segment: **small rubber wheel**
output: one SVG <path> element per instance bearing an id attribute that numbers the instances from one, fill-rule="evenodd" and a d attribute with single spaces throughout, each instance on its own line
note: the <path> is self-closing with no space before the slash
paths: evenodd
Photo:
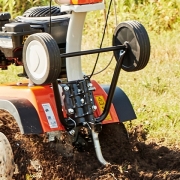
<path id="1" fill-rule="evenodd" d="M 38 85 L 48 84 L 53 82 L 57 79 L 60 74 L 61 70 L 61 62 L 60 51 L 58 46 L 56 42 L 50 34 L 46 33 L 37 33 L 29 36 L 25 42 L 23 49 L 23 64 L 28 77 L 34 83 Z"/>
<path id="2" fill-rule="evenodd" d="M 129 72 L 141 70 L 142 69 L 148 64 L 150 56 L 150 42 L 149 37 L 146 30 L 142 24 L 137 21 L 127 21 L 120 23 L 116 28 L 113 37 L 113 46 L 122 45 L 126 42 L 128 43 L 128 49 L 125 55 L 122 66 L 122 69 Z M 114 51 L 114 56 L 118 62 L 120 51 Z"/>
<path id="3" fill-rule="evenodd" d="M 0 132 L 0 179 L 7 180 L 11 180 L 14 173 L 15 168 L 14 159 L 14 158 L 11 146 L 8 140 L 4 134 Z"/>

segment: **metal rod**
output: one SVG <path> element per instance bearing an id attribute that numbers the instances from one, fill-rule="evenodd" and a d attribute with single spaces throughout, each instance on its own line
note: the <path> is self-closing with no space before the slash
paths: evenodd
<path id="1" fill-rule="evenodd" d="M 114 93 L 118 79 L 119 78 L 120 70 L 122 66 L 123 58 L 126 52 L 125 50 L 121 50 L 120 52 L 120 56 L 115 68 L 115 69 L 112 80 L 109 91 L 107 99 L 104 110 L 100 117 L 96 118 L 96 122 L 99 123 L 97 122 L 102 122 L 107 116 L 109 112 L 113 96 L 114 96 Z"/>
<path id="2" fill-rule="evenodd" d="M 99 161 L 102 165 L 106 165 L 111 164 L 107 162 L 104 158 L 102 154 L 102 153 L 99 140 L 98 135 L 98 133 L 94 131 L 94 128 L 93 127 L 91 133 L 92 131 L 92 136 L 94 144 L 96 155 Z"/>
<path id="3" fill-rule="evenodd" d="M 126 49 L 126 45 L 117 45 L 119 46 L 105 47 L 107 48 L 96 49 L 90 50 L 80 51 L 68 53 L 64 53 L 60 54 L 61 58 L 64 58 L 78 56 L 92 54 L 104 52 L 119 50 L 123 50 Z"/>

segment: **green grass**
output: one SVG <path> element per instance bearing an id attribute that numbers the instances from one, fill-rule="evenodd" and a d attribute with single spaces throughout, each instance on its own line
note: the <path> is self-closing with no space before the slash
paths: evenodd
<path id="1" fill-rule="evenodd" d="M 148 137 L 155 138 L 164 143 L 171 145 L 171 144 L 180 145 L 180 140 L 178 131 L 180 127 L 180 113 L 179 109 L 180 107 L 179 103 L 180 97 L 179 89 L 180 85 L 180 63 L 179 56 L 180 52 L 179 48 L 180 44 L 180 38 L 179 15 L 175 16 L 180 13 L 179 1 L 159 1 L 155 3 L 149 3 L 145 2 L 137 7 L 135 4 L 131 3 L 131 5 L 121 6 L 122 0 L 121 3 L 117 5 L 118 13 L 117 19 L 118 23 L 127 20 L 134 19 L 139 21 L 144 25 L 148 32 L 151 43 L 151 56 L 147 67 L 140 71 L 131 73 L 122 71 L 117 85 L 124 90 L 130 99 L 137 115 L 137 120 L 131 122 L 133 127 L 137 125 L 142 124 L 148 133 Z M 85 27 L 85 32 L 83 44 L 84 44 L 83 49 L 95 48 L 99 46 L 103 27 L 102 19 L 103 12 L 100 11 L 97 20 L 90 12 L 87 17 L 87 23 Z M 100 83 L 110 83 L 115 63 L 115 59 L 110 67 L 99 75 L 93 77 Z M 116 25 L 113 11 L 111 11 L 111 15 L 109 19 L 108 30 L 105 41 L 104 46 L 111 45 L 112 34 Z M 97 68 L 97 72 L 107 64 L 111 57 L 112 53 L 108 53 L 101 55 Z M 92 68 L 89 64 L 94 62 L 96 57 L 94 56 L 83 57 L 84 62 L 83 66 L 90 74 Z M 95 41 L 92 42 L 89 40 L 88 36 Z M 130 122 L 126 122 L 126 126 L 129 127 Z M 90 27 L 94 21 L 94 26 Z M 88 25 L 88 20 L 91 21 Z M 97 33 L 92 33 L 97 31 Z"/>
<path id="2" fill-rule="evenodd" d="M 163 141 L 167 144 L 179 144 L 180 140 L 178 131 L 180 127 L 180 113 L 179 109 L 180 107 L 179 103 L 180 97 L 179 89 L 180 85 L 180 64 L 179 55 L 180 51 L 179 48 L 180 44 L 179 37 L 180 35 L 177 30 L 172 30 L 174 31 L 164 32 L 159 35 L 155 34 L 150 31 L 149 34 L 151 41 L 151 55 L 150 60 L 148 64 L 143 70 L 135 72 L 128 72 L 122 71 L 118 82 L 118 86 L 122 88 L 126 93 L 130 99 L 134 107 L 135 111 L 137 115 L 137 120 L 131 122 L 133 127 L 137 125 L 142 124 L 144 128 L 148 130 L 148 137 L 159 139 L 159 141 Z M 105 71 L 98 75 L 93 77 L 100 83 L 110 83 L 115 63 L 115 59 L 110 67 Z M 112 53 L 108 53 L 108 54 L 100 56 L 99 63 L 97 67 L 97 71 L 103 68 L 111 58 Z M 83 67 L 90 72 L 92 68 L 95 57 L 90 56 L 89 58 L 84 58 Z M 89 62 L 92 62 L 92 66 L 90 68 Z M 126 123 L 127 126 L 130 123 Z"/>
<path id="3" fill-rule="evenodd" d="M 180 97 L 180 93 L 179 89 L 180 85 L 180 62 L 179 58 L 180 52 L 180 29 L 179 25 L 180 9 L 180 0 L 167 1 L 163 0 L 159 1 L 155 0 L 147 1 L 135 1 L 131 0 L 127 1 L 119 1 L 115 1 L 117 13 L 117 24 L 125 20 L 139 20 L 144 25 L 148 32 L 151 43 L 151 55 L 149 63 L 143 70 L 135 72 L 128 72 L 122 71 L 118 81 L 118 86 L 122 88 L 128 96 L 132 103 L 137 115 L 137 120 L 132 121 L 132 127 L 142 124 L 148 133 L 148 138 L 155 138 L 162 142 L 179 146 L 180 142 L 179 132 L 180 126 L 180 107 L 179 103 Z M 86 19 L 82 42 L 82 49 L 90 49 L 99 47 L 100 42 L 102 35 L 104 23 L 104 11 L 97 11 L 95 12 L 89 12 Z M 103 45 L 105 47 L 111 45 L 113 32 L 116 26 L 116 21 L 114 8 L 112 6 L 109 18 L 107 31 Z M 0 70 L 0 83 L 8 82 L 16 80 L 19 82 L 20 78 L 17 79 L 16 74 L 21 72 L 21 67 L 10 66 L 8 71 L 4 71 Z M 103 84 L 110 84 L 113 72 L 114 72 L 115 61 L 114 59 L 108 69 L 92 78 Z M 86 74 L 90 74 L 96 59 L 96 55 L 82 56 L 82 64 L 83 70 Z M 111 58 L 113 52 L 101 54 L 99 60 L 96 70 L 96 72 L 104 68 Z M 128 128 L 131 128 L 129 122 L 125 123 Z M 109 5 L 107 1 L 106 6 Z"/>
<path id="4" fill-rule="evenodd" d="M 23 80 L 25 78 L 21 78 L 17 76 L 17 74 L 22 73 L 23 69 L 22 66 L 17 67 L 13 65 L 10 65 L 8 68 L 8 70 L 1 70 L 0 68 L 0 84 L 12 82 L 19 82 Z"/>

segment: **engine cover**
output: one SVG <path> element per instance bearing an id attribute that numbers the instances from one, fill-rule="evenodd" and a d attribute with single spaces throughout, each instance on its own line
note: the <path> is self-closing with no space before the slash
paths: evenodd
<path id="1" fill-rule="evenodd" d="M 39 30 L 33 29 L 31 28 L 29 23 L 23 22 L 12 22 L 14 23 L 9 23 L 4 25 L 4 27 L 2 27 L 2 32 L 0 32 L 0 49 L 4 54 L 6 58 L 17 58 L 21 59 L 22 57 L 22 50 L 24 42 L 28 35 L 39 32 Z"/>

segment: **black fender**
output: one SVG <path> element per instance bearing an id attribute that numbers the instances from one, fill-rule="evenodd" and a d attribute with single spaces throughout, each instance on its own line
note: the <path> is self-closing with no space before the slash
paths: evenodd
<path id="1" fill-rule="evenodd" d="M 124 121 L 132 120 L 137 118 L 131 103 L 129 99 L 125 93 L 118 87 L 116 87 L 112 101 L 113 104 L 119 119 L 120 119 L 121 122 L 126 122 Z M 109 85 L 101 85 L 101 86 L 107 94 L 108 94 L 110 87 Z"/>
<path id="2" fill-rule="evenodd" d="M 13 116 L 17 123 L 22 134 L 39 134 L 43 133 L 43 131 L 38 114 L 36 110 L 30 101 L 24 98 L 19 99 L 19 98 L 4 97 L 0 97 L 0 109 L 6 110 L 7 111 Z"/>

